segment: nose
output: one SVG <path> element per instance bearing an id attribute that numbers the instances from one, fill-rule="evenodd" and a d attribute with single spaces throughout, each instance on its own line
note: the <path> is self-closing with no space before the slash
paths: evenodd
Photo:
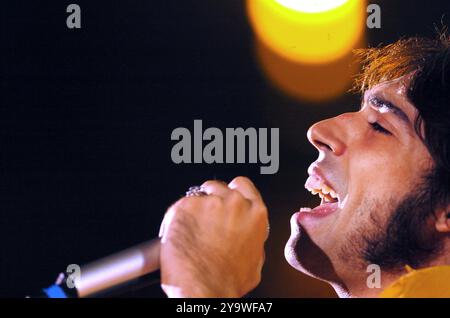
<path id="1" fill-rule="evenodd" d="M 350 116 L 350 114 L 342 114 L 340 116 L 324 120 L 316 123 L 309 128 L 307 134 L 308 139 L 312 145 L 319 150 L 319 152 L 331 153 L 337 156 L 341 156 L 345 151 L 346 147 L 345 140 L 346 132 L 342 120 Z"/>

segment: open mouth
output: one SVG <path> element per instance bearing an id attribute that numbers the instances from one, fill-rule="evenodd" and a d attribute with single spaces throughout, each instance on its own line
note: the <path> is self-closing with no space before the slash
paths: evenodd
<path id="1" fill-rule="evenodd" d="M 300 209 L 300 212 L 308 212 L 316 216 L 326 216 L 337 211 L 339 207 L 340 200 L 339 195 L 335 189 L 322 177 L 316 174 L 311 174 L 307 180 L 304 187 L 314 195 L 318 195 L 321 199 L 320 205 L 314 208 L 304 208 Z"/>

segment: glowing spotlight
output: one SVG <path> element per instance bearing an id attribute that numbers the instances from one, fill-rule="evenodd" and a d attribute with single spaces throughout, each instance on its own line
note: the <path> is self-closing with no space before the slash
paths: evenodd
<path id="1" fill-rule="evenodd" d="M 321 64 L 337 60 L 345 56 L 354 48 L 364 31 L 365 21 L 365 0 L 247 0 L 247 8 L 250 21 L 256 34 L 264 44 L 283 57 L 292 61 L 313 64 Z"/>
<path id="2" fill-rule="evenodd" d="M 309 64 L 294 62 L 283 58 L 259 40 L 255 42 L 256 54 L 260 67 L 267 80 L 283 93 L 298 100 L 316 103 L 322 103 L 330 101 L 337 98 L 348 90 L 353 77 L 358 71 L 360 66 L 355 57 L 351 52 L 339 59 L 329 63 L 319 64 Z M 361 38 L 357 47 L 364 47 L 364 38 Z"/>
<path id="3" fill-rule="evenodd" d="M 349 0 L 314 0 L 310 1 L 306 0 L 307 1 L 291 0 L 275 0 L 286 7 L 299 11 L 312 13 L 317 12 L 326 11 L 340 6 Z"/>

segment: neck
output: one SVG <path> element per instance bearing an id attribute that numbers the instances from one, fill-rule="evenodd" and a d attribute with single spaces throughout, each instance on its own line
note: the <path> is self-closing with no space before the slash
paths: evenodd
<path id="1" fill-rule="evenodd" d="M 340 298 L 377 298 L 382 291 L 403 275 L 407 273 L 406 268 L 405 270 L 394 274 L 393 273 L 383 272 L 369 271 L 356 276 L 355 273 L 352 273 L 352 279 L 348 280 L 345 287 L 339 284 L 331 284 L 333 288 L 337 294 Z"/>

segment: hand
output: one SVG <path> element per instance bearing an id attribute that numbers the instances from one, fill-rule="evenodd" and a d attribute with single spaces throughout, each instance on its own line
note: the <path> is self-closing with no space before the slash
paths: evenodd
<path id="1" fill-rule="evenodd" d="M 161 274 L 162 288 L 169 297 L 241 297 L 257 286 L 260 281 L 262 267 L 264 260 L 264 244 L 268 234 L 268 218 L 267 209 L 257 189 L 249 179 L 244 177 L 237 177 L 227 185 L 220 181 L 207 181 L 202 186 L 207 196 L 184 197 L 176 202 L 168 209 L 161 226 Z"/>

